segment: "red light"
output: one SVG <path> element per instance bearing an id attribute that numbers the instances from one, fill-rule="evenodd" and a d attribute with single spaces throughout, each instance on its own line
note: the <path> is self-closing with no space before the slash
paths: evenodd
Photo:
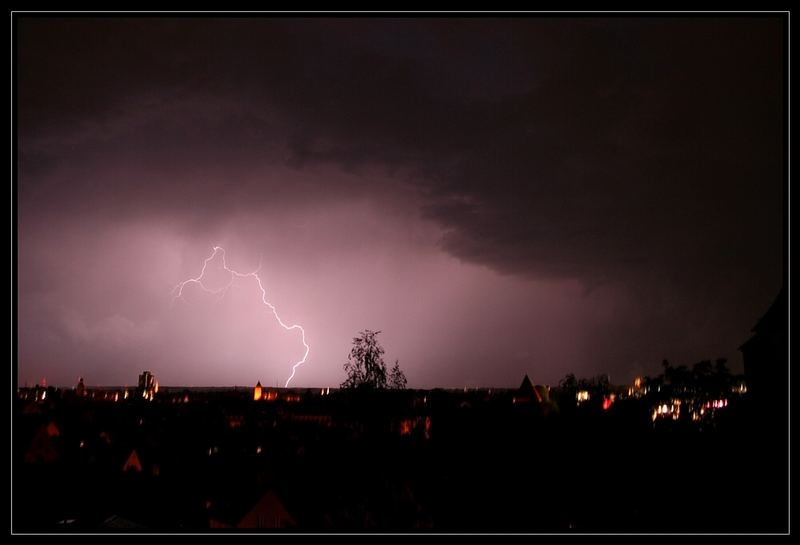
<path id="1" fill-rule="evenodd" d="M 612 404 L 612 400 L 610 398 L 606 397 L 604 397 L 602 405 L 603 410 L 608 410 Z"/>

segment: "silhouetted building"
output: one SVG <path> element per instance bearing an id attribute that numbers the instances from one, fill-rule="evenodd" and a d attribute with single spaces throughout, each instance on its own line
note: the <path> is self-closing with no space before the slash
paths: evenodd
<path id="1" fill-rule="evenodd" d="M 158 393 L 158 383 L 153 374 L 149 371 L 144 371 L 139 377 L 138 382 L 137 395 L 146 399 L 152 400 L 155 393 Z"/>
<path id="2" fill-rule="evenodd" d="M 81 377 L 75 389 L 77 396 L 82 397 L 86 395 L 86 393 L 84 381 L 83 377 Z"/>
<path id="3" fill-rule="evenodd" d="M 535 402 L 539 403 L 542 401 L 540 392 L 533 385 L 527 374 L 526 374 L 517 392 L 513 397 L 513 403 L 526 403 Z"/>
<path id="4" fill-rule="evenodd" d="M 745 377 L 748 395 L 759 408 L 785 412 L 787 407 L 788 392 L 788 309 L 786 292 L 783 288 L 780 293 L 762 318 L 758 321 L 753 329 L 754 335 L 740 347 L 743 355 Z"/>
<path id="5" fill-rule="evenodd" d="M 275 492 L 270 490 L 261 495 L 254 505 L 245 503 L 241 497 L 235 498 L 229 498 L 218 505 L 213 505 L 209 518 L 209 528 L 216 528 L 276 529 L 295 527 L 295 521 Z"/>
<path id="6" fill-rule="evenodd" d="M 142 466 L 138 454 L 134 448 L 130 454 L 123 465 L 122 471 L 127 471 L 132 470 L 141 473 L 142 471 Z"/>
<path id="7" fill-rule="evenodd" d="M 743 355 L 746 386 L 746 394 L 753 410 L 751 416 L 758 448 L 755 455 L 748 462 L 752 469 L 749 486 L 754 497 L 758 497 L 758 503 L 753 505 L 751 516 L 765 527 L 786 532 L 789 528 L 789 444 L 788 399 L 789 393 L 788 366 L 788 304 L 786 291 L 784 287 L 763 317 L 759 320 L 753 329 L 754 335 L 740 347 Z"/>

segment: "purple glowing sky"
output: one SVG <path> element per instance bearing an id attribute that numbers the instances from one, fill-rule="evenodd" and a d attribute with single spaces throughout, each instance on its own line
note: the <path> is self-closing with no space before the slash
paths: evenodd
<path id="1" fill-rule="evenodd" d="M 222 301 L 191 288 L 182 303 L 171 305 L 174 285 L 196 275 L 216 244 L 225 248 L 230 267 L 249 272 L 259 265 L 267 294 L 285 322 L 303 324 L 312 351 L 292 382 L 294 386 L 338 386 L 352 337 L 364 328 L 380 330 L 388 364 L 398 358 L 411 387 L 517 386 L 526 372 L 537 383 L 555 383 L 569 371 L 583 377 L 609 372 L 613 383 L 659 372 L 662 358 L 677 364 L 724 356 L 740 371 L 738 348 L 781 287 L 783 259 L 783 29 L 781 19 L 755 18 L 362 20 L 334 19 L 18 19 L 16 29 L 18 84 L 18 383 L 47 381 L 51 384 L 132 384 L 142 369 L 150 369 L 164 385 L 282 385 L 304 350 L 297 333 L 284 331 L 264 308 L 255 282 L 240 278 Z"/>

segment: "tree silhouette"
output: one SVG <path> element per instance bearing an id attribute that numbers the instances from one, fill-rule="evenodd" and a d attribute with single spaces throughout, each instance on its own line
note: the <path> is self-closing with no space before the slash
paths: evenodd
<path id="1" fill-rule="evenodd" d="M 388 384 L 389 388 L 396 389 L 405 389 L 407 384 L 407 380 L 404 374 L 400 368 L 398 360 L 396 360 L 395 363 L 390 372 L 388 380 Z"/>
<path id="2" fill-rule="evenodd" d="M 348 378 L 341 384 L 341 388 L 353 388 L 384 389 L 387 385 L 387 371 L 383 359 L 384 349 L 380 345 L 376 338 L 380 331 L 365 330 L 353 339 L 353 346 L 348 357 L 348 362 L 343 366 Z"/>
<path id="3" fill-rule="evenodd" d="M 573 373 L 569 373 L 559 382 L 559 386 L 562 390 L 569 391 L 573 391 L 577 389 L 577 381 L 576 377 Z"/>

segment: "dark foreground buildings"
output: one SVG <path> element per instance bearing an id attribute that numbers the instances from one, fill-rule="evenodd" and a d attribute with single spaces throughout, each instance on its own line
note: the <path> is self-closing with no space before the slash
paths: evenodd
<path id="1" fill-rule="evenodd" d="M 13 434 L 13 530 L 18 531 L 237 531 L 241 529 L 273 531 L 640 532 L 741 532 L 784 531 L 787 525 L 781 452 L 770 450 L 754 456 L 746 446 L 763 439 L 743 397 L 731 394 L 712 419 L 694 420 L 688 411 L 653 411 L 667 405 L 661 393 L 646 393 L 642 383 L 611 392 L 607 383 L 590 392 L 536 386 L 527 378 L 517 390 L 347 392 L 343 391 L 263 388 L 259 397 L 252 388 L 195 390 L 162 388 L 151 398 L 123 391 L 34 389 L 18 391 Z M 688 393 L 672 403 L 685 408 Z"/>
<path id="2" fill-rule="evenodd" d="M 745 375 L 748 387 L 748 394 L 757 409 L 774 416 L 769 421 L 774 422 L 787 413 L 789 396 L 788 319 L 788 302 L 786 290 L 783 289 L 762 318 L 758 321 L 753 329 L 753 336 L 740 347 L 743 356 Z"/>
<path id="3" fill-rule="evenodd" d="M 767 524 L 778 526 L 789 517 L 789 401 L 790 397 L 788 344 L 789 340 L 788 328 L 789 320 L 787 291 L 785 287 L 753 329 L 753 336 L 740 347 L 743 355 L 747 390 L 747 435 L 751 442 L 743 448 L 752 454 L 749 463 L 748 478 L 752 480 L 753 494 L 762 499 L 763 518 Z"/>

